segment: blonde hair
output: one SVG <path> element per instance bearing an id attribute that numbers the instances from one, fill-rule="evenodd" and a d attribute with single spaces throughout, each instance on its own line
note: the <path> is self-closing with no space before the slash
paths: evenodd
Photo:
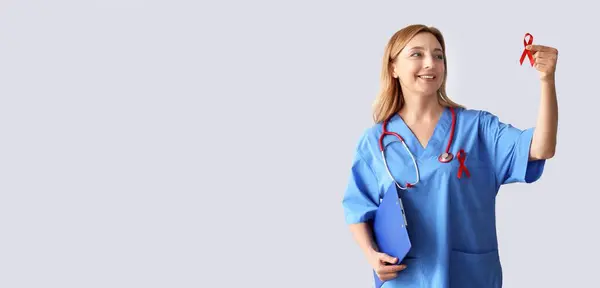
<path id="1" fill-rule="evenodd" d="M 384 50 L 380 80 L 380 90 L 373 105 L 373 120 L 377 123 L 381 122 L 390 117 L 401 109 L 404 102 L 404 99 L 398 79 L 394 78 L 392 74 L 393 69 L 392 64 L 401 51 L 412 38 L 419 33 L 426 32 L 433 34 L 441 45 L 444 55 L 444 66 L 446 67 L 442 84 L 438 91 L 438 100 L 441 105 L 447 107 L 465 107 L 454 102 L 448 97 L 446 92 L 447 66 L 447 61 L 445 55 L 445 42 L 442 33 L 436 28 L 418 24 L 414 24 L 406 27 L 398 31 L 391 37 Z"/>

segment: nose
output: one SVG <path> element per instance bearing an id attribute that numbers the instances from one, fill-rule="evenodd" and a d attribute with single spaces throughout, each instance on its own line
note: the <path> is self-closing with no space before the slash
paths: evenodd
<path id="1" fill-rule="evenodd" d="M 428 55 L 424 60 L 424 64 L 426 68 L 430 68 L 433 69 L 435 64 L 434 57 L 433 55 Z"/>

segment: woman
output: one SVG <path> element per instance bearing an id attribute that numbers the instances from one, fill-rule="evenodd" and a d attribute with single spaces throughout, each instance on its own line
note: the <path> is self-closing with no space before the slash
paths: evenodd
<path id="1" fill-rule="evenodd" d="M 541 100 L 536 128 L 521 130 L 502 122 L 494 115 L 485 111 L 467 109 L 453 102 L 446 94 L 445 87 L 447 72 L 444 37 L 436 28 L 419 25 L 410 25 L 394 34 L 386 46 L 381 77 L 381 89 L 374 107 L 375 125 L 366 130 L 357 144 L 348 184 L 343 200 L 346 221 L 349 225 L 354 237 L 378 277 L 385 282 L 383 287 L 502 287 L 502 270 L 498 253 L 495 223 L 495 197 L 501 185 L 514 182 L 531 183 L 537 181 L 543 173 L 545 161 L 554 156 L 557 128 L 557 102 L 554 82 L 557 52 L 554 48 L 536 45 L 528 47 L 534 57 L 534 67 L 540 72 Z M 389 255 L 379 252 L 372 236 L 371 221 L 385 190 L 394 185 L 398 187 L 397 191 L 404 204 L 412 247 L 401 263 Z M 406 143 L 406 148 L 398 137 L 386 135 L 381 143 L 385 152 L 385 163 L 379 142 L 384 124 L 387 131 L 398 133 Z"/>

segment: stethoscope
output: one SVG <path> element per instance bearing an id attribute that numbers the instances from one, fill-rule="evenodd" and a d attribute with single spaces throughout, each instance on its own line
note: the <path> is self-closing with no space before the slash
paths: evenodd
<path id="1" fill-rule="evenodd" d="M 420 178 L 418 166 L 414 156 L 411 152 L 404 140 L 400 135 L 394 132 L 388 131 L 386 127 L 389 119 L 385 119 L 383 123 L 383 131 L 379 138 L 379 147 L 382 154 L 383 161 L 385 165 L 387 172 L 392 179 L 395 183 L 398 188 L 405 190 L 414 186 L 420 181 Z M 383 144 L 383 138 L 387 135 L 391 135 L 397 137 L 403 145 L 405 149 L 411 157 L 416 173 L 416 181 L 412 183 L 407 183 L 406 187 L 403 187 L 395 180 L 390 171 L 386 159 Z M 438 157 L 438 161 L 442 163 L 448 163 L 453 160 L 454 156 L 450 151 L 450 147 L 452 143 L 454 134 L 455 125 L 456 117 L 454 109 L 450 106 L 449 108 L 452 114 L 452 119 L 450 135 L 447 146 L 445 152 L 441 153 Z"/>

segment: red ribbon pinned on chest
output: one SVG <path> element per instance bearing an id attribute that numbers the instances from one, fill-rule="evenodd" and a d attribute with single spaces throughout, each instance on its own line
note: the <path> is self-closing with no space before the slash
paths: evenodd
<path id="1" fill-rule="evenodd" d="M 460 179 L 462 178 L 462 174 L 465 173 L 467 177 L 470 177 L 470 172 L 466 166 L 465 164 L 466 156 L 466 152 L 462 149 L 458 152 L 457 156 L 459 163 L 459 168 L 457 177 Z"/>
<path id="2" fill-rule="evenodd" d="M 532 67 L 534 64 L 534 60 L 531 51 L 526 49 L 527 46 L 532 44 L 533 42 L 533 37 L 530 33 L 526 33 L 524 37 L 524 47 L 525 47 L 520 59 L 521 66 L 526 56 L 528 57 L 531 65 Z M 528 36 L 529 36 L 529 40 L 526 40 Z"/>

